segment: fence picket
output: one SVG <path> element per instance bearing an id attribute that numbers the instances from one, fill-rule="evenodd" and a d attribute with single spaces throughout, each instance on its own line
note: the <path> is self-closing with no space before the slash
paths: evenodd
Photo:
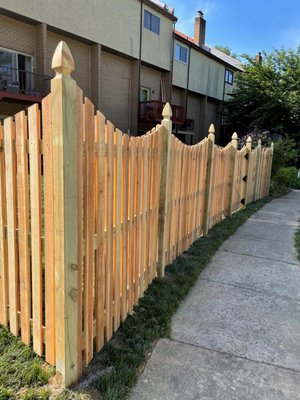
<path id="1" fill-rule="evenodd" d="M 17 189 L 19 233 L 18 237 L 19 249 L 20 286 L 20 299 L 21 321 L 21 336 L 22 340 L 25 344 L 29 345 L 31 341 L 31 330 L 30 326 L 31 310 L 31 284 L 30 261 L 29 232 L 29 203 L 28 180 L 28 168 L 27 139 L 27 119 L 24 111 L 17 114 L 15 118 L 16 132 L 16 146 L 17 168 Z"/>
<path id="2" fill-rule="evenodd" d="M 16 237 L 17 221 L 16 204 L 16 162 L 13 144 L 15 137 L 15 125 L 12 118 L 7 118 L 4 122 L 4 142 L 5 158 L 6 192 L 7 229 L 8 253 L 8 272 L 9 294 L 9 314 L 10 330 L 13 335 L 18 336 L 19 330 L 18 314 L 19 304 L 19 278 L 18 257 Z"/>
<path id="3" fill-rule="evenodd" d="M 7 241 L 5 237 L 6 214 L 5 183 L 5 170 L 4 151 L 0 151 L 0 324 L 4 326 L 8 326 L 8 314 L 7 310 L 8 304 L 8 275 L 7 252 Z M 3 143 L 3 139 L 4 135 L 3 128 L 2 124 L 0 124 L 0 140 L 1 146 Z"/>
<path id="4" fill-rule="evenodd" d="M 44 145 L 43 148 L 44 156 L 43 160 L 44 176 L 44 213 L 45 235 L 45 321 L 46 329 L 45 337 L 46 361 L 52 365 L 55 365 L 55 274 L 54 243 L 54 205 L 53 200 L 54 196 L 53 179 L 53 144 L 51 113 L 51 94 L 42 101 L 42 118 L 43 140 Z"/>

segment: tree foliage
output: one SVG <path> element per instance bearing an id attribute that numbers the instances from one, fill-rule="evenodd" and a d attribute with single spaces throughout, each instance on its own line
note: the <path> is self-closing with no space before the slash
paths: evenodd
<path id="1" fill-rule="evenodd" d="M 273 130 L 288 137 L 294 138 L 299 145 L 300 139 L 300 47 L 296 50 L 276 50 L 269 54 L 263 53 L 263 60 L 261 65 L 247 55 L 242 56 L 247 60 L 244 66 L 244 72 L 238 74 L 235 88 L 230 99 L 227 104 L 228 115 L 227 117 L 232 129 L 241 134 L 244 134 L 254 129 L 265 130 Z"/>
<path id="2" fill-rule="evenodd" d="M 217 45 L 213 46 L 218 50 L 229 56 L 230 56 L 236 59 L 239 59 L 239 55 L 238 57 L 237 53 L 233 52 L 229 46 Z"/>

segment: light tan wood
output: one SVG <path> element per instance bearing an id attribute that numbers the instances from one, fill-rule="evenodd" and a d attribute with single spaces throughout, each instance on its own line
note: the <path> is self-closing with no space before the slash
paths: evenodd
<path id="1" fill-rule="evenodd" d="M 7 226 L 8 256 L 8 271 L 9 293 L 9 314 L 10 330 L 13 335 L 18 336 L 19 330 L 18 316 L 19 302 L 19 277 L 18 258 L 16 236 L 17 223 L 16 206 L 16 161 L 13 146 L 13 141 L 15 137 L 15 125 L 12 118 L 9 118 L 4 121 L 4 139 L 5 161 L 6 187 Z"/>
<path id="2" fill-rule="evenodd" d="M 77 331 L 78 327 L 77 291 L 78 279 L 77 273 L 78 243 L 78 213 L 77 162 L 77 138 L 75 132 L 77 132 L 76 101 L 77 92 L 76 83 L 70 76 L 74 68 L 74 63 L 69 49 L 65 42 L 60 42 L 53 57 L 52 68 L 56 71 L 56 76 L 51 82 L 52 106 L 53 158 L 54 193 L 54 228 L 56 279 L 56 368 L 61 374 L 66 385 L 73 383 L 78 377 Z"/>
<path id="3" fill-rule="evenodd" d="M 230 181 L 229 202 L 229 215 L 233 215 L 232 214 L 234 210 L 234 203 L 233 205 L 234 199 L 234 194 L 236 175 L 236 159 L 237 155 L 238 137 L 237 133 L 236 132 L 232 135 L 231 148 L 231 172 Z"/>
<path id="4" fill-rule="evenodd" d="M 134 283 L 135 273 L 135 222 L 134 218 L 135 212 L 135 185 L 136 177 L 135 179 L 136 169 L 136 148 L 135 146 L 136 142 L 135 138 L 131 137 L 129 145 L 130 156 L 130 170 L 129 174 L 130 178 L 129 189 L 130 187 L 129 200 L 129 225 L 130 223 L 129 232 L 129 280 L 128 284 L 129 288 L 128 291 L 129 295 L 128 302 L 128 307 L 130 313 L 132 309 L 134 302 L 134 293 L 135 287 Z"/>
<path id="5" fill-rule="evenodd" d="M 44 150 L 44 161 L 43 165 L 44 171 L 44 209 L 45 239 L 45 316 L 46 332 L 45 343 L 46 361 L 52 365 L 55 365 L 55 279 L 54 238 L 54 201 L 53 178 L 53 153 L 51 107 L 51 94 L 42 100 L 42 123 Z"/>
<path id="6" fill-rule="evenodd" d="M 15 116 L 16 132 L 16 144 L 17 166 L 17 188 L 18 210 L 18 225 L 19 233 L 18 237 L 19 251 L 20 285 L 20 297 L 21 319 L 21 334 L 22 340 L 25 344 L 29 345 L 31 341 L 31 331 L 30 327 L 31 309 L 31 285 L 30 262 L 29 233 L 30 229 L 29 222 L 29 201 L 28 168 L 28 158 L 26 146 L 27 140 L 27 118 L 24 111 Z M 32 232 L 32 236 L 36 233 Z"/>
<path id="7" fill-rule="evenodd" d="M 86 344 L 85 342 L 85 364 L 87 365 L 91 360 L 93 356 L 93 317 L 94 313 L 93 300 L 94 251 L 92 238 L 94 233 L 95 212 L 94 205 L 94 201 L 95 195 L 94 191 L 95 187 L 94 160 L 94 106 L 86 97 L 83 112 L 83 125 L 85 141 L 85 158 L 86 166 L 85 170 L 86 174 L 85 179 L 85 199 L 84 208 L 85 230 L 85 246 L 84 295 L 84 327 Z"/>
<path id="8" fill-rule="evenodd" d="M 42 289 L 43 285 L 42 278 L 42 247 L 41 238 L 42 234 L 41 199 L 41 166 L 40 143 L 41 132 L 40 131 L 40 112 L 37 104 L 32 106 L 28 110 L 29 136 L 30 170 L 30 203 L 31 225 L 31 239 L 32 273 L 32 292 L 33 314 L 33 349 L 38 355 L 42 355 L 43 351 L 42 330 L 43 317 L 42 312 L 43 312 Z"/>
<path id="9" fill-rule="evenodd" d="M 122 238 L 121 229 L 122 201 L 122 132 L 117 129 L 115 133 L 116 137 L 116 176 L 115 203 L 116 207 L 115 214 L 115 276 L 114 289 L 115 293 L 114 312 L 114 332 L 119 328 L 120 324 L 121 309 L 120 305 L 121 293 L 121 276 L 123 259 L 121 251 Z"/>
<path id="10" fill-rule="evenodd" d="M 112 337 L 112 333 L 113 305 L 113 284 L 112 286 L 113 278 L 113 220 L 114 206 L 113 208 L 114 200 L 114 127 L 108 120 L 107 125 L 107 185 L 108 189 L 107 206 L 107 252 L 106 275 L 106 330 L 105 328 L 106 336 L 106 340 L 108 340 Z"/>
<path id="11" fill-rule="evenodd" d="M 214 170 L 214 154 L 215 144 L 214 146 L 215 138 L 215 129 L 212 123 L 209 129 L 208 142 L 208 153 L 207 164 L 206 187 L 205 193 L 204 216 L 204 226 L 203 231 L 204 235 L 207 235 L 209 228 L 210 223 L 209 219 L 210 213 L 211 191 L 212 182 Z"/>
<path id="12" fill-rule="evenodd" d="M 8 303 L 8 274 L 7 251 L 7 241 L 5 238 L 6 212 L 5 185 L 5 178 L 6 176 L 4 158 L 4 150 L 0 154 L 0 324 L 4 326 L 8 326 L 8 315 L 7 311 Z M 2 124 L 0 124 L 0 142 L 3 143 L 3 139 L 4 135 L 3 128 Z"/>
<path id="13" fill-rule="evenodd" d="M 170 162 L 170 149 L 172 129 L 172 112 L 170 104 L 168 102 L 164 108 L 162 113 L 163 117 L 160 133 L 161 137 L 161 145 L 160 168 L 159 189 L 158 232 L 157 238 L 158 242 L 158 258 L 157 271 L 160 278 L 164 277 L 166 262 L 166 253 L 167 223 L 168 201 L 168 181 Z"/>
<path id="14" fill-rule="evenodd" d="M 129 244 L 128 246 L 129 230 L 128 216 L 129 208 L 129 194 L 130 190 L 129 185 L 129 136 L 126 134 L 124 134 L 122 140 L 123 155 L 122 174 L 122 194 L 123 198 L 122 217 L 123 224 L 122 239 L 122 296 L 121 317 L 123 322 L 127 316 L 128 308 L 128 299 L 131 288 L 129 287 L 129 283 L 131 279 L 131 276 L 129 268 Z"/>
<path id="15" fill-rule="evenodd" d="M 98 223 L 97 227 L 98 237 L 97 258 L 96 267 L 96 302 L 95 307 L 97 323 L 97 328 L 96 345 L 97 351 L 100 351 L 104 344 L 104 334 L 105 322 L 104 318 L 105 302 L 105 264 L 104 251 L 105 241 L 104 237 L 105 221 L 106 189 L 105 186 L 105 119 L 104 115 L 97 111 L 96 123 L 98 131 L 99 140 L 98 141 L 98 219 Z"/>

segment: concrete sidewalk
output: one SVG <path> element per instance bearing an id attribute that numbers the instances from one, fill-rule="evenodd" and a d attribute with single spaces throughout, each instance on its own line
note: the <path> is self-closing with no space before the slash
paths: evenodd
<path id="1" fill-rule="evenodd" d="M 186 299 L 173 319 L 171 339 L 159 341 L 151 357 L 132 394 L 131 400 L 257 400 L 300 400 L 300 264 L 297 260 L 294 238 L 300 216 L 300 191 L 295 191 L 280 199 L 272 201 L 250 218 L 230 239 L 226 241 L 203 272 L 194 288 Z"/>

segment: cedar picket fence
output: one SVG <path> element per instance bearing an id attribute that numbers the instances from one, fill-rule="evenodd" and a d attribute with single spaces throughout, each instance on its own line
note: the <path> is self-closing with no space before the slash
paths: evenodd
<path id="1" fill-rule="evenodd" d="M 52 66 L 56 73 L 51 85 L 51 93 L 43 100 L 41 110 L 37 104 L 5 121 L 0 131 L 0 324 L 7 327 L 26 344 L 30 345 L 62 374 L 65 384 L 69 385 L 79 377 L 83 368 L 112 336 L 155 277 L 163 277 L 166 266 L 215 224 L 247 204 L 268 195 L 273 149 L 259 146 L 252 151 L 250 137 L 243 149 L 237 150 L 237 134 L 233 135 L 232 142 L 224 148 L 214 145 L 214 128 L 211 124 L 208 138 L 193 146 L 182 144 L 172 133 L 171 109 L 168 103 L 163 110 L 163 122 L 141 137 L 131 137 L 114 128 L 86 97 L 83 102 L 82 92 L 70 75 L 74 68 L 72 56 L 66 44 L 60 41 L 53 58 Z"/>

